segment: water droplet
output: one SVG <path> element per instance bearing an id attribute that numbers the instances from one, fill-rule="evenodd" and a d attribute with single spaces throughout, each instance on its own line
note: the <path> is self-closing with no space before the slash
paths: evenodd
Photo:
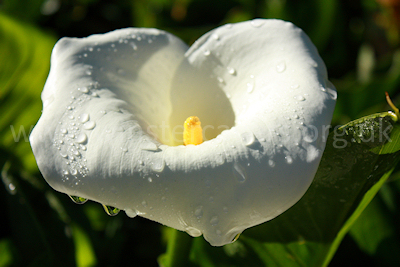
<path id="1" fill-rule="evenodd" d="M 292 164 L 293 162 L 293 160 L 291 156 L 285 156 L 285 159 L 288 164 Z"/>
<path id="2" fill-rule="evenodd" d="M 116 216 L 120 211 L 120 209 L 110 206 L 102 204 L 103 207 L 106 213 L 111 216 Z"/>
<path id="3" fill-rule="evenodd" d="M 235 69 L 231 67 L 227 67 L 228 73 L 231 75 L 236 75 L 236 70 Z"/>
<path id="4" fill-rule="evenodd" d="M 136 51 L 137 49 L 137 47 L 135 43 L 133 42 L 131 42 L 130 45 L 132 48 L 132 49 Z"/>
<path id="5" fill-rule="evenodd" d="M 71 174 L 73 175 L 77 175 L 77 170 L 75 169 L 71 169 Z M 71 161 L 73 158 L 72 156 L 72 158 Z"/>
<path id="6" fill-rule="evenodd" d="M 143 205 L 141 206 L 147 207 L 147 203 L 144 199 L 141 204 Z"/>
<path id="7" fill-rule="evenodd" d="M 157 172 L 162 172 L 165 166 L 165 162 L 163 158 L 157 158 L 153 160 L 153 163 L 151 167 L 152 169 L 153 170 Z"/>
<path id="8" fill-rule="evenodd" d="M 94 121 L 89 121 L 87 122 L 83 125 L 83 128 L 86 130 L 91 130 L 95 128 L 96 124 Z"/>
<path id="9" fill-rule="evenodd" d="M 214 35 L 213 33 L 211 37 L 215 40 L 219 40 L 219 35 L 214 33 Z"/>
<path id="10" fill-rule="evenodd" d="M 202 232 L 198 229 L 193 227 L 186 227 L 185 230 L 189 235 L 193 237 L 197 237 L 201 236 Z"/>
<path id="11" fill-rule="evenodd" d="M 68 156 L 68 154 L 64 152 L 61 151 L 60 154 L 62 157 L 67 158 Z"/>
<path id="12" fill-rule="evenodd" d="M 61 128 L 60 131 L 62 134 L 67 134 L 68 133 L 67 129 L 63 128 Z"/>
<path id="13" fill-rule="evenodd" d="M 254 20 L 253 20 L 250 22 L 251 26 L 256 27 L 254 28 L 258 28 L 261 27 L 264 23 L 264 21 L 262 20 L 256 19 Z"/>
<path id="14" fill-rule="evenodd" d="M 118 69 L 117 71 L 119 75 L 123 76 L 127 75 L 126 74 L 125 70 L 121 69 Z"/>
<path id="15" fill-rule="evenodd" d="M 83 88 L 79 88 L 77 89 L 83 93 L 88 93 L 89 91 L 90 90 L 86 87 L 81 87 Z M 90 74 L 92 73 L 88 74 L 88 75 L 92 75 Z M 87 70 L 86 74 L 88 72 Z"/>
<path id="16" fill-rule="evenodd" d="M 128 217 L 133 218 L 137 216 L 137 214 L 135 210 L 130 209 L 126 209 L 125 212 Z"/>
<path id="17" fill-rule="evenodd" d="M 209 56 L 211 54 L 210 50 L 204 50 L 203 54 L 205 55 L 203 56 Z"/>
<path id="18" fill-rule="evenodd" d="M 78 117 L 78 118 L 81 123 L 85 123 L 85 122 L 89 121 L 89 114 L 85 113 L 84 113 L 82 114 Z"/>
<path id="19" fill-rule="evenodd" d="M 142 150 L 155 151 L 159 150 L 158 149 L 157 145 L 155 143 L 151 142 L 144 142 L 142 145 Z"/>
<path id="20" fill-rule="evenodd" d="M 328 89 L 328 93 L 331 99 L 336 100 L 337 98 L 337 92 L 336 91 L 329 88 Z"/>
<path id="21" fill-rule="evenodd" d="M 81 197 L 69 195 L 69 196 L 74 203 L 79 204 L 83 204 L 87 202 L 89 200 Z"/>
<path id="22" fill-rule="evenodd" d="M 299 88 L 299 84 L 295 84 L 290 86 L 292 89 L 296 89 Z"/>
<path id="23" fill-rule="evenodd" d="M 87 135 L 84 133 L 80 133 L 77 137 L 75 141 L 76 141 L 76 143 L 82 144 L 86 142 L 87 140 Z"/>
<path id="24" fill-rule="evenodd" d="M 255 137 L 253 133 L 249 132 L 245 132 L 241 134 L 241 138 L 244 145 L 248 146 L 252 145 L 255 141 Z"/>
<path id="25" fill-rule="evenodd" d="M 293 98 L 299 101 L 305 101 L 305 98 L 303 96 L 299 95 L 298 95 Z"/>
<path id="26" fill-rule="evenodd" d="M 220 77 L 217 77 L 218 82 L 220 83 L 224 83 L 224 79 Z"/>
<path id="27" fill-rule="evenodd" d="M 246 178 L 246 173 L 244 167 L 237 162 L 236 161 L 233 165 L 233 173 L 237 180 L 242 183 L 246 181 L 247 177 Z"/>
<path id="28" fill-rule="evenodd" d="M 275 162 L 273 160 L 269 160 L 268 163 L 270 167 L 274 167 L 275 166 Z"/>
<path id="29" fill-rule="evenodd" d="M 69 138 L 74 139 L 75 137 L 75 135 L 73 134 L 68 134 L 68 136 Z"/>
<path id="30" fill-rule="evenodd" d="M 91 74 L 92 76 L 92 71 L 88 70 L 85 71 L 86 75 L 90 76 Z"/>
<path id="31" fill-rule="evenodd" d="M 281 73 L 285 71 L 286 69 L 286 63 L 283 61 L 279 63 L 276 67 L 276 71 L 279 73 Z"/>
<path id="32" fill-rule="evenodd" d="M 71 121 L 72 120 L 75 118 L 73 115 L 69 115 L 68 117 Z"/>
<path id="33" fill-rule="evenodd" d="M 219 222 L 219 218 L 216 216 L 215 216 L 211 218 L 210 222 L 211 226 L 212 224 L 213 226 L 218 224 Z"/>
<path id="34" fill-rule="evenodd" d="M 298 114 L 294 114 L 293 117 L 295 119 L 299 119 L 299 115 Z"/>
<path id="35" fill-rule="evenodd" d="M 149 181 L 151 183 L 153 180 L 150 176 L 148 179 L 148 183 Z"/>
<path id="36" fill-rule="evenodd" d="M 128 150 L 128 149 L 124 147 L 121 147 L 121 149 L 125 154 Z"/>
<path id="37" fill-rule="evenodd" d="M 247 91 L 248 93 L 252 93 L 254 88 L 254 85 L 251 83 L 247 83 Z"/>
<path id="38" fill-rule="evenodd" d="M 196 219 L 200 219 L 202 217 L 203 213 L 203 206 L 200 206 L 196 207 L 196 208 L 194 212 L 194 215 L 198 218 Z"/>
<path id="39" fill-rule="evenodd" d="M 63 170 L 63 175 L 66 175 L 64 176 L 69 175 L 69 172 L 67 170 Z"/>

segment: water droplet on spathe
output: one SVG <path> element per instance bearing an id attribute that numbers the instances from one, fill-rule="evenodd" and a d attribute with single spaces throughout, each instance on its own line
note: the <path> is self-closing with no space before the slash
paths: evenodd
<path id="1" fill-rule="evenodd" d="M 137 215 L 136 211 L 135 211 L 131 209 L 126 209 L 125 212 L 128 217 L 133 218 L 137 216 Z"/>
<path id="2" fill-rule="evenodd" d="M 285 159 L 288 164 L 292 164 L 293 162 L 293 160 L 291 156 L 285 156 Z"/>
<path id="3" fill-rule="evenodd" d="M 103 207 L 106 213 L 111 216 L 116 216 L 120 211 L 119 209 L 111 206 L 105 205 L 102 204 Z"/>
<path id="4" fill-rule="evenodd" d="M 217 225 L 219 222 L 219 218 L 216 216 L 215 216 L 211 218 L 210 223 L 212 225 Z"/>
<path id="5" fill-rule="evenodd" d="M 69 195 L 69 196 L 74 203 L 79 204 L 83 204 L 87 202 L 88 200 L 88 199 L 76 196 Z"/>
<path id="6" fill-rule="evenodd" d="M 279 73 L 281 73 L 285 71 L 286 69 L 286 63 L 283 61 L 279 63 L 276 67 L 276 71 Z"/>
<path id="7" fill-rule="evenodd" d="M 246 174 L 244 167 L 237 162 L 236 161 L 233 165 L 233 173 L 237 180 L 242 183 L 246 181 L 247 177 Z"/>
<path id="8" fill-rule="evenodd" d="M 247 83 L 247 91 L 248 93 L 252 93 L 254 88 L 254 85 L 251 83 Z"/>
<path id="9" fill-rule="evenodd" d="M 273 160 L 269 160 L 268 163 L 270 167 L 274 167 L 275 166 L 275 162 Z"/>
<path id="10" fill-rule="evenodd" d="M 299 101 L 305 101 L 305 97 L 301 96 L 302 95 L 298 95 L 293 98 Z"/>
<path id="11" fill-rule="evenodd" d="M 252 145 L 255 141 L 255 137 L 253 133 L 249 132 L 245 132 L 241 134 L 241 138 L 244 145 L 248 146 Z"/>
<path id="12" fill-rule="evenodd" d="M 211 52 L 209 51 L 211 50 L 206 50 L 203 52 L 204 56 L 209 56 Z"/>
<path id="13" fill-rule="evenodd" d="M 88 93 L 89 91 L 90 90 L 86 87 L 81 87 L 83 88 L 78 88 L 78 90 L 84 93 Z M 91 75 L 91 72 L 89 71 L 85 72 L 87 73 L 90 72 L 90 74 L 87 75 Z"/>
<path id="14" fill-rule="evenodd" d="M 87 122 L 83 125 L 83 128 L 86 130 L 91 130 L 95 128 L 96 124 L 94 121 L 89 121 Z"/>
<path id="15" fill-rule="evenodd" d="M 265 23 L 261 20 L 258 19 L 254 20 L 253 20 L 250 22 L 251 26 L 255 27 L 256 28 L 262 27 L 261 26 Z"/>
<path id="16" fill-rule="evenodd" d="M 78 117 L 78 118 L 81 123 L 85 123 L 85 122 L 89 121 L 89 114 L 85 113 L 84 113 L 82 114 Z"/>
<path id="17" fill-rule="evenodd" d="M 80 133 L 77 137 L 75 141 L 80 144 L 86 143 L 87 139 L 87 135 L 84 133 Z"/>
<path id="18" fill-rule="evenodd" d="M 125 70 L 121 69 L 118 69 L 117 71 L 119 75 L 123 76 L 127 75 L 126 74 Z"/>
<path id="19" fill-rule="evenodd" d="M 193 237 L 197 237 L 201 236 L 202 232 L 198 229 L 193 227 L 186 227 L 185 230 L 189 235 Z"/>
<path id="20" fill-rule="evenodd" d="M 232 75 L 236 75 L 236 70 L 234 68 L 230 67 L 227 68 L 229 74 Z"/>
<path id="21" fill-rule="evenodd" d="M 202 217 L 203 213 L 203 206 L 200 206 L 196 207 L 196 208 L 194 212 L 194 214 L 198 219 Z"/>

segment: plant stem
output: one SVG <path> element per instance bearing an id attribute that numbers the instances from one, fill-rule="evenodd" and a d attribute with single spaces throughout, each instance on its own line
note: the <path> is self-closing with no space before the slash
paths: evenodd
<path id="1" fill-rule="evenodd" d="M 188 261 L 191 248 L 192 240 L 193 238 L 186 233 L 174 229 L 170 229 L 171 231 L 170 237 L 168 241 L 167 252 L 166 254 L 169 255 L 168 260 L 166 263 L 167 267 L 181 267 L 187 266 Z"/>

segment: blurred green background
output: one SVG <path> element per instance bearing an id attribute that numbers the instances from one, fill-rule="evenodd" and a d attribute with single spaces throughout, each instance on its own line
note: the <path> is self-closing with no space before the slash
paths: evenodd
<path id="1" fill-rule="evenodd" d="M 338 100 L 332 125 L 344 124 L 364 115 L 389 110 L 383 93 L 388 91 L 395 103 L 400 104 L 400 0 L 221 0 L 49 0 L 2 0 L 0 4 L 0 169 L 3 182 L 0 186 L 0 206 L 4 208 L 0 216 L 0 266 L 157 266 L 157 257 L 166 250 L 166 241 L 158 224 L 138 217 L 131 219 L 123 214 L 113 217 L 108 217 L 99 204 L 91 202 L 78 206 L 71 201 L 68 196 L 55 192 L 45 183 L 38 170 L 28 140 L 28 135 L 41 114 L 40 94 L 48 74 L 51 50 L 56 41 L 63 36 L 80 37 L 126 27 L 153 27 L 168 31 L 180 37 L 189 45 L 206 32 L 220 25 L 256 18 L 279 18 L 293 22 L 307 33 L 317 47 L 327 66 L 330 79 L 338 89 Z M 372 202 L 350 230 L 332 261 L 330 266 L 398 266 L 400 262 L 400 173 L 398 167 Z"/>

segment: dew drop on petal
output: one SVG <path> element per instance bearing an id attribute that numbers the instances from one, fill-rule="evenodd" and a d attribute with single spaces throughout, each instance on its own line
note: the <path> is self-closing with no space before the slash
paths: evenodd
<path id="1" fill-rule="evenodd" d="M 186 227 L 185 230 L 189 235 L 193 237 L 197 237 L 201 236 L 202 232 L 198 229 L 193 227 Z"/>
<path id="2" fill-rule="evenodd" d="M 275 166 L 275 162 L 273 160 L 269 160 L 268 163 L 270 167 L 274 167 Z"/>
<path id="3" fill-rule="evenodd" d="M 86 142 L 87 140 L 87 135 L 84 133 L 80 133 L 77 137 L 75 141 L 76 141 L 76 143 L 82 144 Z"/>
<path id="4" fill-rule="evenodd" d="M 200 206 L 196 207 L 196 208 L 194 212 L 194 215 L 198 218 L 196 219 L 200 219 L 202 217 L 203 213 L 203 206 Z"/>
<path id="5" fill-rule="evenodd" d="M 304 101 L 305 99 L 306 98 L 300 95 L 298 95 L 293 98 L 299 101 Z"/>
<path id="6" fill-rule="evenodd" d="M 242 183 L 246 181 L 247 178 L 245 170 L 242 165 L 239 164 L 241 163 L 235 162 L 233 165 L 233 173 L 237 180 Z"/>
<path id="7" fill-rule="evenodd" d="M 62 134 L 67 134 L 68 133 L 67 129 L 63 128 L 61 128 L 60 131 Z"/>
<path id="8" fill-rule="evenodd" d="M 71 169 L 71 174 L 73 175 L 77 175 L 77 170 L 75 169 Z"/>
<path id="9" fill-rule="evenodd" d="M 328 89 L 327 91 L 331 99 L 336 100 L 337 98 L 337 93 L 336 91 L 329 88 Z"/>
<path id="10" fill-rule="evenodd" d="M 78 118 L 81 123 L 85 123 L 85 122 L 89 121 L 89 114 L 85 113 L 84 113 L 82 114 L 78 117 Z"/>
<path id="11" fill-rule="evenodd" d="M 276 67 L 276 71 L 279 73 L 281 73 L 285 71 L 286 69 L 286 63 L 283 61 L 279 63 Z"/>
<path id="12" fill-rule="evenodd" d="M 214 33 L 213 35 L 212 33 L 212 38 L 215 40 L 219 40 L 219 35 Z"/>
<path id="13" fill-rule="evenodd" d="M 94 121 L 89 121 L 87 122 L 83 125 L 83 128 L 86 130 L 91 130 L 95 128 L 96 124 Z"/>
<path id="14" fill-rule="evenodd" d="M 119 209 L 111 206 L 106 205 L 102 205 L 106 213 L 111 216 L 116 216 L 120 211 Z"/>
<path id="15" fill-rule="evenodd" d="M 87 202 L 89 200 L 81 197 L 69 195 L 69 196 L 74 203 L 79 204 L 83 204 Z"/>
<path id="16" fill-rule="evenodd" d="M 244 145 L 248 146 L 252 145 L 255 141 L 255 137 L 253 133 L 249 132 L 245 132 L 241 134 L 241 139 Z"/>
<path id="17" fill-rule="evenodd" d="M 79 88 L 77 89 L 83 93 L 88 93 L 89 91 L 90 90 L 86 87 L 81 87 L 83 88 Z M 90 72 L 90 74 L 87 75 L 91 75 L 91 72 L 89 71 L 85 72 L 87 73 Z"/>
<path id="18" fill-rule="evenodd" d="M 131 209 L 126 209 L 125 212 L 128 217 L 133 218 L 137 216 L 137 215 L 136 211 L 135 211 Z"/>
<path id="19" fill-rule="evenodd" d="M 119 75 L 124 76 L 126 75 L 126 71 L 122 69 L 118 69 L 117 71 Z"/>
<path id="20" fill-rule="evenodd" d="M 264 23 L 264 21 L 262 20 L 256 19 L 254 20 L 253 20 L 250 22 L 251 26 L 256 27 L 254 28 L 258 28 L 261 27 Z"/>
<path id="21" fill-rule="evenodd" d="M 163 158 L 155 158 L 152 163 L 152 167 L 151 165 L 152 170 L 157 172 L 161 172 L 163 171 L 165 166 L 165 162 Z"/>
<path id="22" fill-rule="evenodd" d="M 229 74 L 232 75 L 236 75 L 236 70 L 234 68 L 230 67 L 227 68 Z"/>
<path id="23" fill-rule="evenodd" d="M 155 143 L 151 142 L 145 142 L 144 145 L 143 143 L 141 148 L 144 150 L 153 151 L 157 151 L 158 149 L 157 145 Z"/>
<path id="24" fill-rule="evenodd" d="M 212 225 L 217 225 L 219 222 L 219 218 L 216 216 L 215 216 L 211 218 L 210 223 Z"/>

